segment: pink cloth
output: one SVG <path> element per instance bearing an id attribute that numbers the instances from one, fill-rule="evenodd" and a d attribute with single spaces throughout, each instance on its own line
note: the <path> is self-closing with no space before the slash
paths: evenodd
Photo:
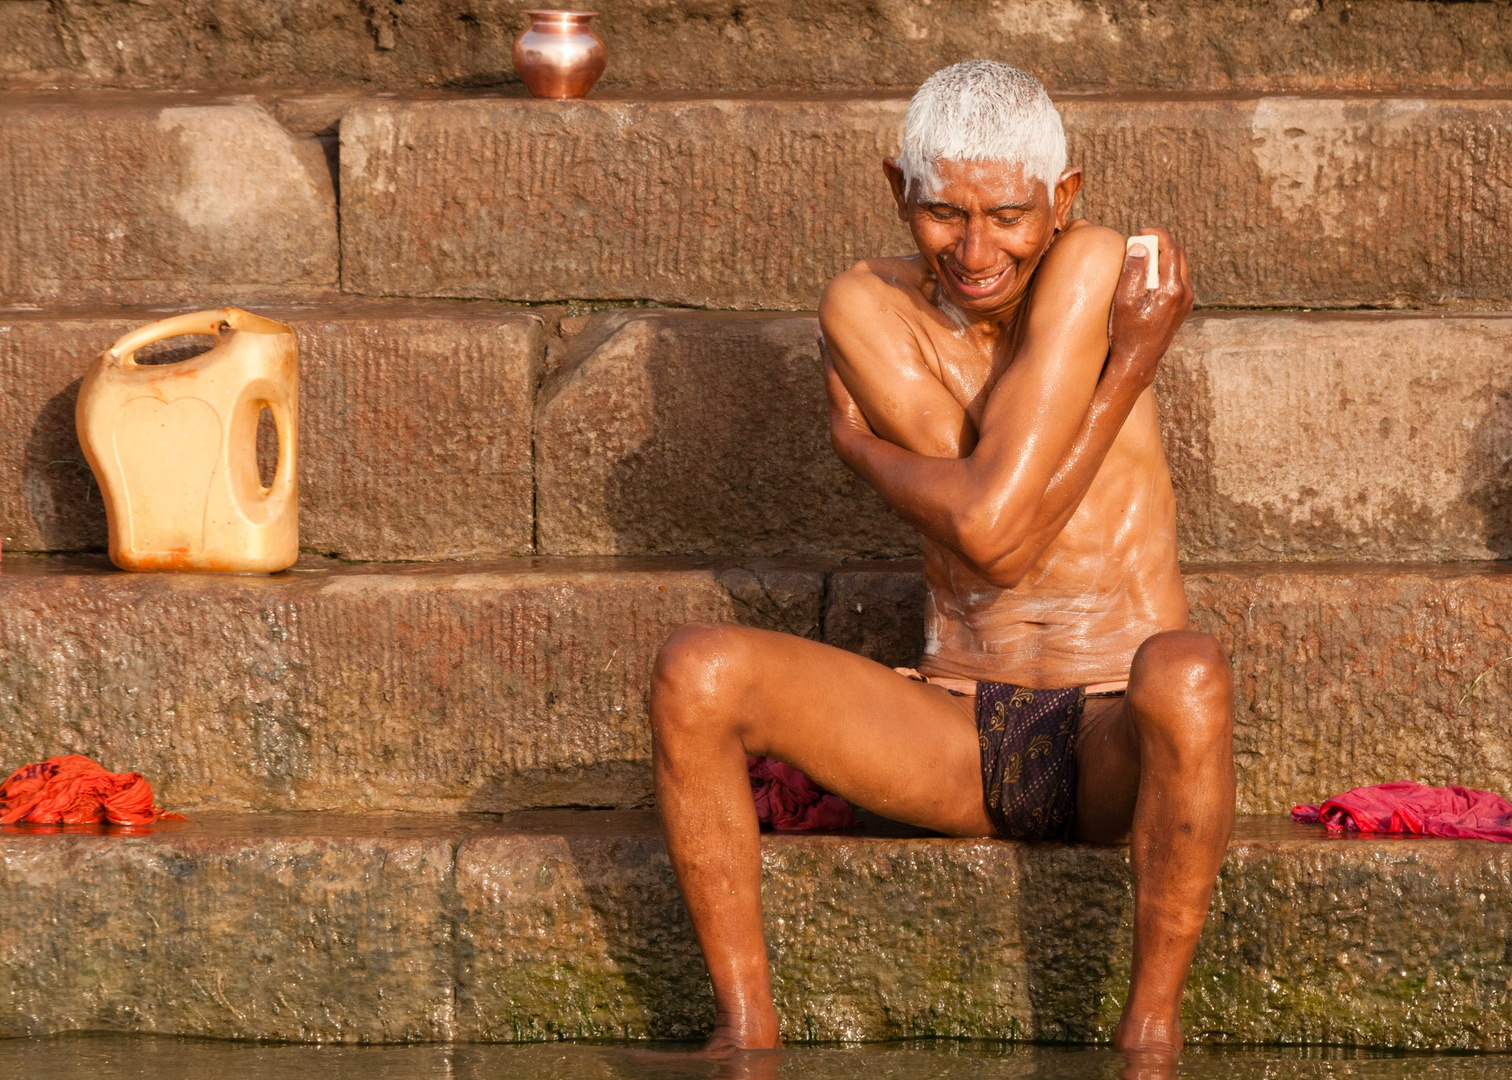
<path id="1" fill-rule="evenodd" d="M 1395 782 L 1353 789 L 1329 799 L 1321 806 L 1301 805 L 1294 807 L 1291 817 L 1298 822 L 1321 822 L 1332 832 L 1393 833 L 1512 842 L 1512 803 L 1494 793 L 1457 786 L 1431 787 L 1409 782 Z"/>
<path id="2" fill-rule="evenodd" d="M 857 823 L 850 806 L 844 799 L 826 792 L 813 783 L 804 773 L 790 765 L 767 757 L 747 757 L 748 770 L 759 821 L 779 831 L 802 831 L 847 829 L 855 827 Z"/>

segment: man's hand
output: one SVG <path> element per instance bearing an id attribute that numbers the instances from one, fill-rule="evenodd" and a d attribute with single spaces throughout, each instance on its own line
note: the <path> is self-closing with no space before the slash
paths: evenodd
<path id="1" fill-rule="evenodd" d="M 1193 295 L 1189 280 L 1186 254 L 1164 228 L 1140 228 L 1140 233 L 1158 235 L 1161 247 L 1159 287 L 1151 290 L 1145 289 L 1148 255 L 1127 254 L 1109 317 L 1110 354 L 1104 377 L 1126 385 L 1138 395 L 1153 383 L 1159 360 L 1164 356 L 1176 332 L 1192 309 Z"/>

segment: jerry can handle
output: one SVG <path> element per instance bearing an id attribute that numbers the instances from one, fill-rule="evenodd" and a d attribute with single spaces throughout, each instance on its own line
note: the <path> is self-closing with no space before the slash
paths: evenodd
<path id="1" fill-rule="evenodd" d="M 171 317 L 137 329 L 120 338 L 106 353 L 107 363 L 126 368 L 135 367 L 135 353 L 145 346 L 171 337 L 191 335 L 209 335 L 219 341 L 221 331 L 228 328 L 229 309 L 214 309 Z"/>

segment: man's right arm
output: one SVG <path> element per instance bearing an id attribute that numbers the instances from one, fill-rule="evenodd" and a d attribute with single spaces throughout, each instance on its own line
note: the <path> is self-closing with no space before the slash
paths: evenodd
<path id="1" fill-rule="evenodd" d="M 861 264 L 834 279 L 826 289 L 819 306 L 820 336 L 827 358 L 858 401 L 865 401 L 865 423 L 877 436 L 907 450 L 933 458 L 957 458 L 970 453 L 976 443 L 976 429 L 963 408 L 926 361 L 914 330 L 896 309 L 895 286 L 883 280 L 888 260 L 874 265 Z"/>

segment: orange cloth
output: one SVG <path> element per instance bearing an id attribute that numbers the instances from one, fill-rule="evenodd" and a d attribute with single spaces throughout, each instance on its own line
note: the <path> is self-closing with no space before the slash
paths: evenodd
<path id="1" fill-rule="evenodd" d="M 0 786 L 0 825 L 20 822 L 78 824 L 105 822 L 121 825 L 144 825 L 161 819 L 186 820 L 180 815 L 167 813 L 154 806 L 151 786 L 140 773 L 112 773 L 84 755 L 70 754 L 21 767 Z"/>

